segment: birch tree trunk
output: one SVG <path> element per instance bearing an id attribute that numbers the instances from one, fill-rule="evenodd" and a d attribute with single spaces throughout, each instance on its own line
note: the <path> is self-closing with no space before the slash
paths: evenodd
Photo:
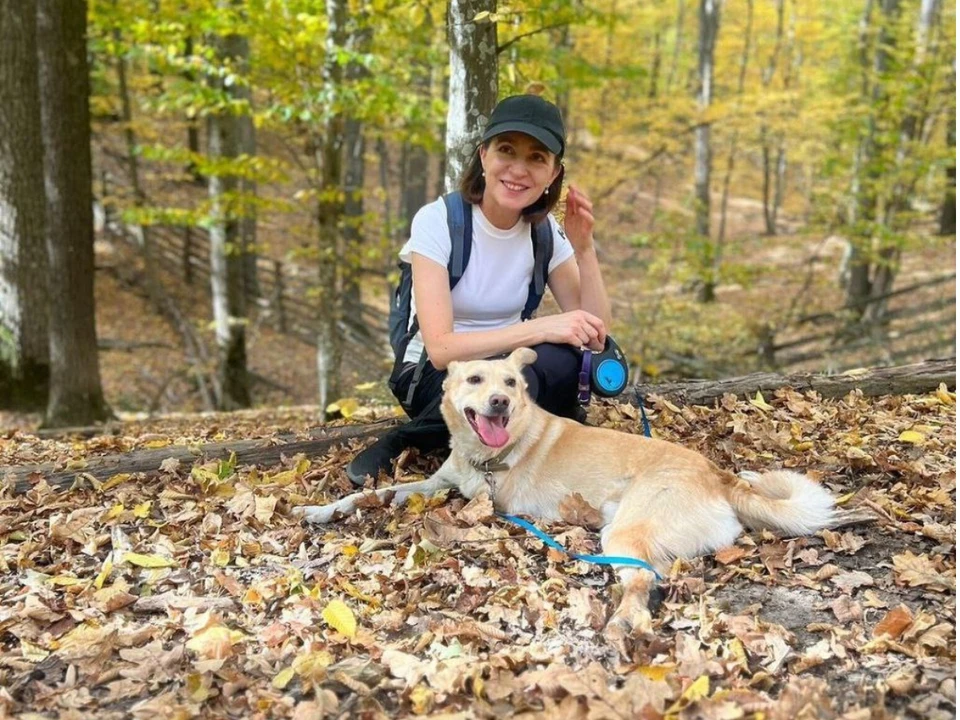
<path id="1" fill-rule="evenodd" d="M 712 162 L 710 140 L 710 123 L 701 118 L 695 130 L 695 231 L 701 238 L 705 251 L 704 264 L 706 268 L 712 265 L 712 245 L 710 237 L 710 179 Z M 720 19 L 720 0 L 700 0 L 699 21 L 698 67 L 699 87 L 697 99 L 700 115 L 706 114 L 711 104 L 713 93 L 714 65 L 714 54 Z M 707 302 L 713 300 L 713 287 L 704 282 L 701 286 L 700 301 Z"/>
<path id="2" fill-rule="evenodd" d="M 342 356 L 342 339 L 339 326 L 343 311 L 342 301 L 340 236 L 344 210 L 340 195 L 342 189 L 343 161 L 344 118 L 341 113 L 331 113 L 324 124 L 322 141 L 318 145 L 317 163 L 320 169 L 321 183 L 320 199 L 318 204 L 319 248 L 318 300 L 319 310 L 317 344 L 317 362 L 319 401 L 322 410 L 340 393 L 340 368 Z M 326 57 L 322 74 L 328 97 L 337 97 L 342 90 L 343 68 L 337 61 L 337 51 L 347 43 L 348 0 L 326 0 L 328 27 L 325 41 Z"/>
<path id="3" fill-rule="evenodd" d="M 45 208 L 40 106 L 36 44 L 36 5 L 32 0 L 0 3 L 0 408 L 40 410 L 46 406 L 50 373 L 47 310 L 47 261 L 44 233 Z"/>
<path id="4" fill-rule="evenodd" d="M 484 126 L 497 101 L 498 91 L 497 24 L 486 18 L 475 22 L 474 18 L 481 12 L 495 13 L 497 0 L 450 0 L 447 17 L 450 52 L 450 71 L 446 136 L 445 188 L 448 193 L 456 188 L 464 169 L 478 146 Z"/>
<path id="5" fill-rule="evenodd" d="M 50 392 L 44 424 L 50 427 L 88 425 L 108 419 L 112 415 L 104 400 L 100 377 L 95 323 L 92 176 L 90 137 L 89 82 L 86 41 L 87 3 L 83 1 L 40 0 L 37 4 L 37 39 L 46 196 L 46 241 L 49 263 L 49 276 L 58 280 L 49 285 Z"/>
<path id="6" fill-rule="evenodd" d="M 235 207 L 230 204 L 238 188 L 237 177 L 229 166 L 241 153 L 242 136 L 240 117 L 230 112 L 218 112 L 208 116 L 207 152 L 217 169 L 210 172 L 208 179 L 211 220 L 209 234 L 210 238 L 211 288 L 215 332 L 218 353 L 215 392 L 218 408 L 226 411 L 250 406 L 250 397 L 246 355 L 246 306 L 244 288 L 244 265 L 240 233 L 240 225 Z M 237 70 L 249 52 L 247 38 L 234 33 L 214 38 L 219 63 Z M 237 82 L 226 88 L 222 77 L 212 75 L 209 82 L 213 90 L 239 100 Z"/>

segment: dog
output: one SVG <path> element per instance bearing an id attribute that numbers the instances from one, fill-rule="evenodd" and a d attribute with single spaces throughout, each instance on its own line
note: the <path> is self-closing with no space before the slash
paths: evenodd
<path id="1" fill-rule="evenodd" d="M 551 414 L 537 406 L 527 393 L 522 368 L 537 359 L 534 350 L 520 347 L 504 359 L 451 362 L 443 385 L 442 414 L 451 434 L 451 454 L 434 475 L 426 480 L 375 490 L 381 500 L 400 504 L 415 493 L 429 495 L 444 488 L 455 488 L 467 499 L 487 491 L 498 511 L 550 521 L 561 520 L 560 505 L 570 495 L 577 492 L 602 514 L 601 546 L 605 555 L 643 559 L 664 576 L 675 558 L 689 558 L 732 545 L 745 526 L 793 535 L 811 534 L 834 523 L 836 510 L 833 496 L 809 478 L 788 470 L 737 475 L 721 469 L 697 452 L 669 442 L 580 424 Z M 606 629 L 624 634 L 650 632 L 658 590 L 654 573 L 639 567 L 614 565 L 624 594 Z M 341 513 L 353 512 L 362 493 L 355 493 L 329 505 L 296 507 L 296 514 L 313 523 L 328 523 Z"/>

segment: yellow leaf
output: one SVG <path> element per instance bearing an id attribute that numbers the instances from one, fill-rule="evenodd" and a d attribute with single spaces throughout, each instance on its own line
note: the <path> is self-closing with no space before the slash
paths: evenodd
<path id="1" fill-rule="evenodd" d="M 210 557 L 211 561 L 215 566 L 224 567 L 228 565 L 230 561 L 230 552 L 222 548 L 217 548 L 212 552 Z"/>
<path id="2" fill-rule="evenodd" d="M 356 413 L 360 406 L 359 401 L 354 398 L 348 398 L 338 401 L 341 415 L 345 418 L 350 418 Z"/>
<path id="3" fill-rule="evenodd" d="M 898 440 L 900 441 L 915 444 L 920 444 L 925 440 L 925 436 L 921 433 L 914 430 L 907 430 L 900 433 Z"/>
<path id="4" fill-rule="evenodd" d="M 104 562 L 101 570 L 94 582 L 94 586 L 98 589 L 101 589 L 105 581 L 111 573 L 113 568 L 113 563 L 109 556 Z"/>
<path id="5" fill-rule="evenodd" d="M 769 405 L 765 400 L 760 390 L 758 390 L 754 399 L 749 400 L 749 403 L 765 411 L 774 410 L 773 406 Z"/>
<path id="6" fill-rule="evenodd" d="M 418 715 L 423 715 L 428 713 L 432 710 L 434 701 L 434 694 L 432 690 L 422 685 L 419 685 L 411 691 L 409 696 L 413 712 Z"/>
<path id="7" fill-rule="evenodd" d="M 145 518 L 149 516 L 152 505 L 152 501 L 146 501 L 135 506 L 133 510 L 134 516 L 138 518 Z"/>
<path id="8" fill-rule="evenodd" d="M 212 678 L 208 675 L 197 673 L 191 673 L 187 675 L 185 689 L 188 696 L 193 702 L 201 703 L 208 699 L 212 694 L 211 690 Z"/>
<path id="9" fill-rule="evenodd" d="M 39 662 L 43 660 L 49 655 L 49 651 L 37 645 L 35 645 L 25 640 L 21 639 L 21 651 L 24 659 L 31 662 Z"/>
<path id="10" fill-rule="evenodd" d="M 949 406 L 956 406 L 956 394 L 948 391 L 945 384 L 941 383 L 936 392 L 936 396 L 942 404 Z"/>
<path id="11" fill-rule="evenodd" d="M 48 578 L 47 582 L 48 584 L 66 587 L 73 586 L 85 582 L 79 578 L 63 575 L 59 575 Z"/>
<path id="12" fill-rule="evenodd" d="M 294 676 L 295 674 L 293 667 L 288 667 L 278 673 L 273 679 L 271 683 L 274 688 L 279 690 L 283 690 Z"/>
<path id="13" fill-rule="evenodd" d="M 159 555 L 150 555 L 128 552 L 123 555 L 124 561 L 139 567 L 150 568 L 154 568 L 177 567 L 177 563 L 173 560 Z"/>
<path id="14" fill-rule="evenodd" d="M 675 670 L 675 665 L 657 665 L 655 666 L 642 666 L 638 668 L 638 672 L 650 680 L 659 681 L 663 681 L 669 674 Z"/>
<path id="15" fill-rule="evenodd" d="M 166 438 L 161 439 L 155 439 L 144 443 L 143 447 L 152 449 L 165 447 L 171 444 L 170 440 Z"/>
<path id="16" fill-rule="evenodd" d="M 703 675 L 688 686 L 681 697 L 692 703 L 701 699 L 710 694 L 709 676 Z"/>
<path id="17" fill-rule="evenodd" d="M 232 646 L 237 640 L 230 629 L 222 625 L 212 625 L 201 630 L 186 643 L 186 648 L 207 659 L 223 659 L 229 657 L 233 654 Z"/>
<path id="18" fill-rule="evenodd" d="M 334 629 L 351 639 L 355 638 L 357 625 L 355 617 L 352 611 L 346 604 L 339 600 L 335 599 L 326 606 L 322 612 L 322 618 Z"/>
<path id="19" fill-rule="evenodd" d="M 125 507 L 123 503 L 119 503 L 111 507 L 111 508 L 107 513 L 104 520 L 109 520 L 114 519 L 120 515 L 125 511 Z"/>
<path id="20" fill-rule="evenodd" d="M 674 714 L 693 703 L 709 695 L 709 677 L 705 675 L 699 677 L 689 685 L 678 700 L 667 710 L 666 715 L 669 716 Z"/>
<path id="21" fill-rule="evenodd" d="M 133 476 L 128 473 L 121 473 L 111 477 L 101 485 L 100 490 L 105 491 L 117 486 L 129 480 Z"/>
<path id="22" fill-rule="evenodd" d="M 342 548 L 341 551 L 347 558 L 352 557 L 356 555 L 360 550 L 354 545 L 347 545 Z"/>
<path id="23" fill-rule="evenodd" d="M 333 663 L 333 657 L 328 651 L 317 651 L 297 656 L 293 661 L 291 669 L 304 679 L 313 682 L 323 682 L 326 678 L 326 668 Z"/>
<path id="24" fill-rule="evenodd" d="M 377 387 L 378 383 L 374 382 L 367 382 L 360 384 L 356 385 L 355 388 L 358 391 L 363 392 L 371 390 Z"/>

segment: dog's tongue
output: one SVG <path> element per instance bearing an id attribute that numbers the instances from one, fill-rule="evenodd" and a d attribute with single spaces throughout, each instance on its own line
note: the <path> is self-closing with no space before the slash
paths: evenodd
<path id="1" fill-rule="evenodd" d="M 504 418 L 500 417 L 490 418 L 480 414 L 476 414 L 476 420 L 477 430 L 481 440 L 485 445 L 496 448 L 502 447 L 508 442 L 509 436 L 503 424 Z"/>

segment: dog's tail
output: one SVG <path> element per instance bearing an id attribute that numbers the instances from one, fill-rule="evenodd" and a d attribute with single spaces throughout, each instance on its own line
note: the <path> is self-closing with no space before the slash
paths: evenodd
<path id="1" fill-rule="evenodd" d="M 786 469 L 759 474 L 750 472 L 741 473 L 739 477 L 747 482 L 735 482 L 730 485 L 729 498 L 740 521 L 751 528 L 776 530 L 789 535 L 808 535 L 833 524 L 836 514 L 834 498 L 828 491 L 804 475 Z"/>

